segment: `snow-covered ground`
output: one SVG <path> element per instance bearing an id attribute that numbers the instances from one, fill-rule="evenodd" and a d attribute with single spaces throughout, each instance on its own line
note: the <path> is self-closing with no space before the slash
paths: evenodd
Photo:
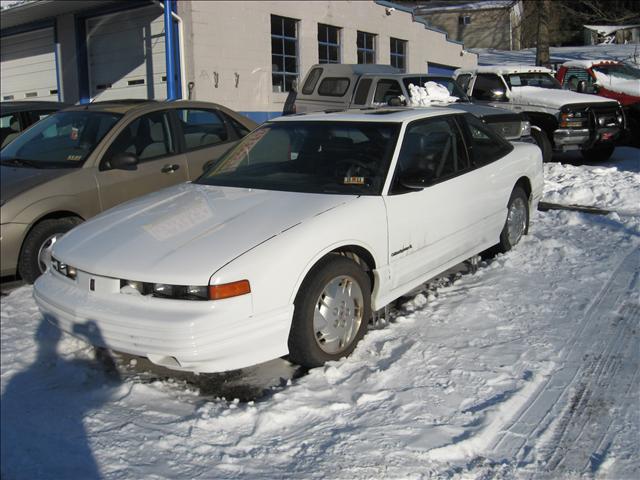
<path id="1" fill-rule="evenodd" d="M 552 64 L 557 61 L 606 59 L 624 61 L 640 66 L 640 44 L 604 44 L 600 45 L 567 47 L 550 47 L 550 56 Z M 498 65 L 503 64 L 534 65 L 536 53 L 535 48 L 526 49 L 517 51 L 510 51 L 482 48 L 470 49 L 471 52 L 478 54 L 478 65 Z"/>
<path id="2" fill-rule="evenodd" d="M 95 359 L 92 349 L 43 321 L 31 297 L 31 287 L 22 286 L 1 299 L 1 474 L 3 479 L 259 478 L 449 478 L 458 479 L 565 478 L 640 479 L 640 338 L 640 150 L 619 147 L 610 162 L 600 165 L 546 164 L 545 199 L 556 203 L 595 205 L 617 212 L 603 216 L 567 211 L 540 212 L 532 219 L 530 233 L 517 248 L 482 265 L 479 272 L 446 278 L 392 308 L 392 323 L 370 332 L 351 357 L 304 374 L 282 360 L 222 376 L 168 376 L 162 371 L 145 372 L 144 362 L 118 358 L 118 369 L 109 368 L 109 358 Z"/>

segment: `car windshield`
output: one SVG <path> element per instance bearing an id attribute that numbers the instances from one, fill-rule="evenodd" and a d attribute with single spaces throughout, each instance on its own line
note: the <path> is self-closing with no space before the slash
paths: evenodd
<path id="1" fill-rule="evenodd" d="M 418 76 L 404 77 L 403 82 L 408 92 L 410 83 L 411 84 L 422 86 L 427 82 L 432 81 L 437 83 L 447 88 L 450 95 L 457 97 L 464 102 L 470 102 L 469 98 L 462 90 L 453 78 L 441 77 L 433 77 L 426 75 L 424 76 Z"/>
<path id="2" fill-rule="evenodd" d="M 504 75 L 510 88 L 514 87 L 529 86 L 551 89 L 562 89 L 560 84 L 551 74 L 540 72 L 535 73 L 523 73 Z"/>
<path id="3" fill-rule="evenodd" d="M 399 124 L 378 122 L 325 122 L 272 122 L 251 133 L 200 177 L 196 182 L 200 184 L 298 192 L 364 195 L 377 195 L 381 192 L 400 128 Z"/>
<path id="4" fill-rule="evenodd" d="M 620 64 L 601 64 L 603 65 L 594 66 L 592 69 L 603 74 L 627 80 L 636 80 L 640 79 L 640 70 L 634 69 L 626 65 Z"/>
<path id="5" fill-rule="evenodd" d="M 22 165 L 44 168 L 56 168 L 77 167 L 81 166 L 107 132 L 118 122 L 122 115 L 118 114 L 81 110 L 83 111 L 66 111 L 58 112 L 47 117 L 37 123 L 2 149 L 0 160 L 3 164 Z"/>

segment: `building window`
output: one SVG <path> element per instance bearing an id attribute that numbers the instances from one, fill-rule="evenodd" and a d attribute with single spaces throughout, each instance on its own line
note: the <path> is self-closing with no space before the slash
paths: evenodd
<path id="1" fill-rule="evenodd" d="M 376 59 L 375 50 L 375 39 L 376 35 L 370 33 L 358 31 L 357 34 L 357 52 L 358 64 L 374 64 Z"/>
<path id="2" fill-rule="evenodd" d="M 294 83 L 298 77 L 298 59 L 297 30 L 297 20 L 289 18 L 271 15 L 271 33 L 272 55 L 272 86 L 274 92 L 286 92 L 291 91 Z"/>
<path id="3" fill-rule="evenodd" d="M 391 37 L 390 40 L 390 56 L 391 66 L 397 68 L 403 72 L 407 71 L 406 70 L 406 49 L 407 41 L 398 39 Z"/>
<path id="4" fill-rule="evenodd" d="M 320 64 L 327 63 L 340 63 L 340 28 L 324 24 L 318 24 L 318 42 L 319 62 Z"/>
<path id="5" fill-rule="evenodd" d="M 467 25 L 471 24 L 471 16 L 467 15 L 460 15 L 458 21 L 459 19 L 459 25 Z"/>

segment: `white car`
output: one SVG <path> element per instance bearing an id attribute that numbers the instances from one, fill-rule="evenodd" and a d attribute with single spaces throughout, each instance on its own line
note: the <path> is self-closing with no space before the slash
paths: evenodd
<path id="1" fill-rule="evenodd" d="M 373 312 L 447 269 L 491 247 L 507 251 L 527 233 L 530 212 L 536 208 L 543 186 L 541 151 L 528 143 L 507 143 L 471 114 L 446 108 L 399 109 L 322 113 L 276 118 L 257 129 L 194 182 L 178 185 L 123 204 L 76 227 L 54 246 L 51 268 L 35 283 L 34 296 L 44 315 L 64 330 L 96 345 L 144 357 L 167 368 L 200 372 L 216 372 L 241 368 L 285 355 L 298 364 L 312 368 L 350 354 L 364 334 Z"/>

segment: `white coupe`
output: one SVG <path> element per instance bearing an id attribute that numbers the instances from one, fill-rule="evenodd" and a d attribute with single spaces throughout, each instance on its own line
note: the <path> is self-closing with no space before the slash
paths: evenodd
<path id="1" fill-rule="evenodd" d="M 285 355 L 302 366 L 315 367 L 350 354 L 366 331 L 372 313 L 445 270 L 489 248 L 507 252 L 527 233 L 530 212 L 536 208 L 543 186 L 541 151 L 533 144 L 505 142 L 471 114 L 450 109 L 418 108 L 322 113 L 277 118 L 258 128 L 193 183 L 181 184 L 123 204 L 76 227 L 55 245 L 51 267 L 35 284 L 34 296 L 43 314 L 62 329 L 96 345 L 141 356 L 168 368 L 201 372 L 217 372 L 241 368 Z"/>

